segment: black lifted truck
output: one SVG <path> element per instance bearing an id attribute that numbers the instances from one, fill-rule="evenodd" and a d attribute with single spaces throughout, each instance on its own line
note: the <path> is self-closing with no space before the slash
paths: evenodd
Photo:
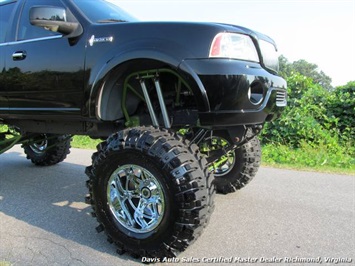
<path id="1" fill-rule="evenodd" d="M 62 162 L 69 152 L 72 135 L 85 135 L 103 140 L 92 157 L 92 165 L 86 168 L 88 195 L 87 199 L 99 224 L 96 231 L 105 231 L 110 243 L 116 243 L 119 253 L 127 252 L 136 257 L 172 257 L 182 251 L 199 236 L 209 219 L 214 207 L 213 199 L 216 192 L 228 193 L 244 187 L 255 175 L 259 167 L 261 155 L 260 145 L 256 136 L 266 122 L 277 118 L 286 104 L 286 82 L 278 76 L 278 58 L 274 41 L 265 35 L 238 26 L 215 23 L 140 22 L 116 6 L 105 1 L 61 0 L 0 0 L 0 125 L 0 154 L 21 143 L 27 156 L 35 165 L 47 166 Z"/>

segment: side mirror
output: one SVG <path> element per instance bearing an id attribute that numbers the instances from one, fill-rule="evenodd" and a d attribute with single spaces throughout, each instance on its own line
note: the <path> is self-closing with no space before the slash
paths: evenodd
<path id="1" fill-rule="evenodd" d="M 30 10 L 30 21 L 31 25 L 43 28 L 47 30 L 60 33 L 64 35 L 69 35 L 66 37 L 77 37 L 82 34 L 83 30 L 81 25 L 77 22 L 67 22 L 67 13 L 66 9 L 60 7 L 44 6 L 39 6 L 37 7 L 32 7 Z"/>

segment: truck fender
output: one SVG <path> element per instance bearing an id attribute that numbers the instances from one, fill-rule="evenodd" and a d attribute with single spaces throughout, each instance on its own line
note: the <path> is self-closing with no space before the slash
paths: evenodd
<path id="1" fill-rule="evenodd" d="M 210 110 L 209 106 L 209 102 L 207 96 L 206 91 L 201 81 L 198 76 L 188 65 L 184 64 L 183 60 L 180 60 L 172 56 L 165 52 L 157 50 L 139 49 L 135 49 L 115 56 L 111 58 L 104 63 L 100 69 L 93 69 L 89 81 L 90 93 L 89 102 L 87 106 L 89 106 L 89 113 L 90 117 L 97 117 L 97 109 L 99 98 L 100 93 L 105 87 L 105 79 L 109 73 L 115 69 L 124 66 L 128 62 L 134 60 L 152 60 L 157 61 L 170 66 L 191 76 L 196 84 L 194 94 L 198 97 L 202 97 L 204 106 L 199 106 L 199 109 L 206 111 Z"/>

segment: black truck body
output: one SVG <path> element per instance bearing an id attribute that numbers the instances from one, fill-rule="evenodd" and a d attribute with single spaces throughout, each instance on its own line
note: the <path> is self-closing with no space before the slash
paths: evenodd
<path id="1" fill-rule="evenodd" d="M 99 222 L 98 231 L 105 231 L 110 241 L 117 245 L 119 253 L 128 252 L 137 257 L 174 257 L 195 240 L 208 221 L 214 205 L 214 192 L 230 193 L 245 186 L 255 175 L 260 163 L 260 144 L 256 136 L 266 122 L 276 119 L 287 104 L 286 83 L 278 74 L 278 59 L 276 46 L 272 38 L 240 26 L 216 23 L 160 22 L 140 22 L 116 6 L 105 1 L 59 0 L 0 0 L 0 154 L 17 144 L 22 144 L 28 159 L 37 165 L 46 166 L 61 162 L 69 152 L 71 135 L 86 135 L 104 140 L 93 157 L 93 164 L 87 168 L 89 194 L 87 200 Z"/>

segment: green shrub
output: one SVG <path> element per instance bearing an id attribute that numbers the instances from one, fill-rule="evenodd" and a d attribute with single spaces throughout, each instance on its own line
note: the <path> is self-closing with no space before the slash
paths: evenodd
<path id="1" fill-rule="evenodd" d="M 288 85 L 288 105 L 280 118 L 272 123 L 267 123 L 261 137 L 262 143 L 277 143 L 290 146 L 294 148 L 299 148 L 303 142 L 307 143 L 312 146 L 325 145 L 331 150 L 338 146 L 338 138 L 339 134 L 337 126 L 338 120 L 334 115 L 327 115 L 327 108 L 326 104 L 329 92 L 319 86 L 313 83 L 312 79 L 303 76 L 298 73 L 295 73 L 287 79 Z"/>
<path id="2" fill-rule="evenodd" d="M 287 78 L 288 86 L 288 105 L 279 119 L 271 123 L 267 123 L 261 135 L 261 139 L 263 146 L 263 152 L 264 162 L 282 164 L 291 164 L 317 168 L 324 166 L 346 169 L 354 169 L 355 163 L 355 82 L 349 82 L 347 85 L 339 87 L 331 91 L 326 90 L 319 85 L 313 83 L 313 80 L 298 73 L 293 73 Z"/>
<path id="3" fill-rule="evenodd" d="M 355 81 L 352 81 L 343 86 L 338 87 L 333 91 L 329 94 L 326 104 L 327 116 L 333 116 L 337 119 L 337 123 L 330 126 L 336 127 L 339 131 L 339 136 L 343 145 L 350 144 L 353 148 L 355 145 L 355 85 Z"/>

